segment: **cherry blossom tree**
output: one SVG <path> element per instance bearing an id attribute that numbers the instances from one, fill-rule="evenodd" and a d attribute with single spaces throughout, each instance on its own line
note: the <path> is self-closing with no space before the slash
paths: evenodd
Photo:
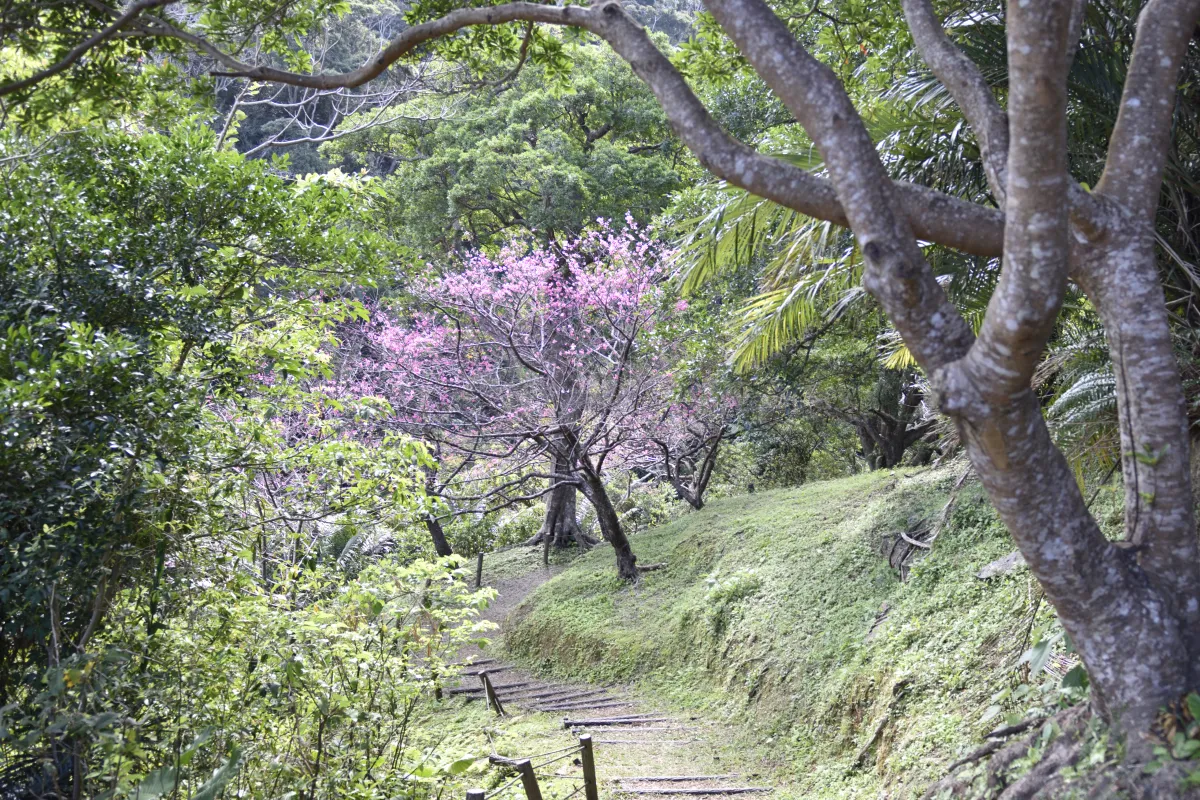
<path id="1" fill-rule="evenodd" d="M 407 318 L 378 313 L 366 334 L 368 345 L 357 393 L 383 395 L 393 404 L 395 425 L 429 442 L 447 470 L 439 491 L 463 503 L 491 510 L 548 495 L 546 522 L 540 535 L 557 539 L 570 535 L 585 547 L 589 543 L 574 518 L 574 490 L 580 490 L 595 509 L 602 535 L 614 546 L 620 577 L 637 578 L 636 560 L 604 483 L 605 469 L 633 439 L 665 373 L 646 367 L 653 358 L 643 345 L 656 320 L 662 252 L 648 235 L 632 226 L 618 233 L 602 223 L 598 229 L 556 248 L 532 249 L 514 241 L 494 257 L 476 253 L 460 269 L 414 289 L 421 310 Z M 482 481 L 485 473 L 488 488 L 472 491 Z"/>
<path id="2" fill-rule="evenodd" d="M 723 386 L 719 380 L 696 380 L 679 387 L 667 386 L 654 403 L 654 413 L 642 416 L 637 443 L 629 459 L 646 472 L 670 484 L 678 498 L 697 510 L 704 507 L 704 496 L 711 480 L 721 446 L 740 431 L 738 398 L 730 386 Z"/>

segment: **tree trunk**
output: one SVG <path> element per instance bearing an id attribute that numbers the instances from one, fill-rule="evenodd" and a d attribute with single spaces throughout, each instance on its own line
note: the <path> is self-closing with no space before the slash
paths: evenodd
<path id="1" fill-rule="evenodd" d="M 425 523 L 432 540 L 436 554 L 440 557 L 446 557 L 453 554 L 453 550 L 449 544 L 439 520 L 430 513 L 425 515 Z M 427 497 L 437 497 L 436 468 L 425 467 L 423 470 L 425 479 L 425 492 Z"/>
<path id="2" fill-rule="evenodd" d="M 692 486 L 684 483 L 681 479 L 676 479 L 672 484 L 678 498 L 687 503 L 695 510 L 700 510 L 704 504 L 702 496 L 694 491 Z"/>
<path id="3" fill-rule="evenodd" d="M 577 515 L 577 490 L 574 485 L 564 484 L 555 488 L 547 498 L 545 519 L 539 535 L 539 540 L 549 537 L 551 545 L 561 548 L 567 547 L 573 540 L 585 548 L 589 545 L 578 522 Z M 563 467 L 560 457 L 555 457 L 555 475 L 570 472 Z"/>
<path id="4" fill-rule="evenodd" d="M 440 557 L 444 557 L 452 555 L 453 551 L 445 535 L 444 530 L 439 521 L 433 515 L 427 515 L 425 519 L 425 524 L 433 542 L 436 554 Z"/>
<path id="5" fill-rule="evenodd" d="M 610 499 L 602 480 L 590 471 L 581 472 L 584 483 L 583 491 L 595 509 L 601 532 L 605 539 L 611 543 L 616 554 L 618 575 L 622 580 L 637 581 L 639 574 L 636 564 L 636 558 L 621 524 L 620 519 Z"/>
<path id="6" fill-rule="evenodd" d="M 582 549 L 588 549 L 597 542 L 584 533 L 578 522 L 577 511 L 577 487 L 572 484 L 564 484 L 556 487 L 546 495 L 545 511 L 543 524 L 536 534 L 524 543 L 527 547 L 546 542 L 556 547 L 565 548 L 573 541 Z M 572 471 L 563 457 L 556 454 L 553 458 L 553 475 L 558 476 L 570 475 Z M 551 483 L 559 481 L 561 477 L 551 478 Z"/>
<path id="7" fill-rule="evenodd" d="M 673 460 L 670 446 L 663 440 L 655 440 L 661 449 L 663 470 L 678 498 L 686 502 L 696 510 L 702 509 L 704 505 L 704 495 L 711 480 L 720 446 L 729 430 L 725 425 L 720 430 L 705 441 L 705 446 L 697 449 L 704 456 L 699 465 L 695 463 L 694 454 Z"/>
<path id="8" fill-rule="evenodd" d="M 702 497 L 693 491 L 693 487 L 680 478 L 676 478 L 671 481 L 671 485 L 675 491 L 677 498 L 687 503 L 696 510 L 700 510 L 703 506 L 703 501 Z"/>

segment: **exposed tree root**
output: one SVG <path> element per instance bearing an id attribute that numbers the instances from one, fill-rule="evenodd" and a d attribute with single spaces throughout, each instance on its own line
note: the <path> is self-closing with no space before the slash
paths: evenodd
<path id="1" fill-rule="evenodd" d="M 600 540 L 587 534 L 577 525 L 569 526 L 569 530 L 564 533 L 557 529 L 553 535 L 551 542 L 553 546 L 560 548 L 567 548 L 573 543 L 586 550 L 599 544 Z M 534 536 L 523 542 L 522 546 L 530 547 L 545 543 L 548 531 L 543 527 Z"/>
<path id="2" fill-rule="evenodd" d="M 993 732 L 985 745 L 950 765 L 946 776 L 929 787 L 922 798 L 975 798 L 981 800 L 1035 800 L 1067 796 L 1093 799 L 1128 798 L 1135 800 L 1158 800 L 1162 798 L 1182 798 L 1200 800 L 1200 788 L 1184 789 L 1181 782 L 1187 776 L 1187 765 L 1179 762 L 1169 764 L 1149 775 L 1140 763 L 1128 762 L 1118 763 L 1113 758 L 1092 768 L 1068 775 L 1064 773 L 1088 754 L 1096 721 L 1091 709 L 1082 704 L 1062 712 L 1049 719 L 1031 720 Z M 1038 760 L 1022 774 L 1016 775 L 1018 763 L 1032 756 Z M 1053 735 L 1046 745 L 1043 737 L 1046 725 L 1053 725 Z M 1006 745 L 1001 739 L 1023 733 L 1021 738 Z M 966 768 L 990 758 L 982 770 Z"/>

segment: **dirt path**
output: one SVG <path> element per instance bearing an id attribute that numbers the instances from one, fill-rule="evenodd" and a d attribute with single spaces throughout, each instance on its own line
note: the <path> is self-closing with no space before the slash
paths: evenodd
<path id="1" fill-rule="evenodd" d="M 665 711 L 623 687 L 545 680 L 491 654 L 474 649 L 464 653 L 463 663 L 471 663 L 460 686 L 449 691 L 484 701 L 481 673 L 486 673 L 506 715 L 543 714 L 554 717 L 560 733 L 529 742 L 529 752 L 500 754 L 510 758 L 529 757 L 575 744 L 582 733 L 592 735 L 601 798 L 615 795 L 645 797 L 716 797 L 770 792 L 760 778 L 722 760 L 730 736 L 723 726 Z M 497 589 L 498 597 L 483 616 L 502 627 L 494 638 L 501 638 L 507 617 L 529 594 L 565 567 L 540 567 L 516 577 L 488 577 L 485 563 L 485 584 Z M 547 784 L 546 798 L 564 798 L 581 779 L 580 762 L 569 755 L 536 771 Z"/>

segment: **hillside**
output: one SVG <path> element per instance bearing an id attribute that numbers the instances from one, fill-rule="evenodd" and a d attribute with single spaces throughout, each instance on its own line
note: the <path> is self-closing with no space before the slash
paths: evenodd
<path id="1" fill-rule="evenodd" d="M 666 568 L 645 574 L 636 588 L 616 581 L 607 549 L 593 551 L 536 591 L 510 621 L 505 645 L 513 656 L 544 672 L 596 681 L 630 682 L 663 704 L 729 720 L 744 736 L 739 746 L 758 753 L 802 796 L 812 797 L 904 797 L 922 789 L 951 762 L 979 746 L 982 735 L 1002 721 L 983 719 L 995 693 L 1020 684 L 1020 671 L 1012 669 L 1023 649 L 1037 595 L 1027 568 L 985 581 L 974 576 L 981 567 L 1012 550 L 1012 544 L 976 483 L 966 482 L 930 555 L 914 564 L 905 583 L 886 561 L 892 535 L 940 512 L 963 469 L 871 473 L 789 489 L 728 498 L 634 539 L 640 563 L 665 562 Z M 1017 713 L 1036 696 L 1056 701 L 1057 681 L 1049 679 L 1022 701 L 1010 700 L 1003 710 Z M 1041 603 L 1038 624 L 1053 618 Z"/>

